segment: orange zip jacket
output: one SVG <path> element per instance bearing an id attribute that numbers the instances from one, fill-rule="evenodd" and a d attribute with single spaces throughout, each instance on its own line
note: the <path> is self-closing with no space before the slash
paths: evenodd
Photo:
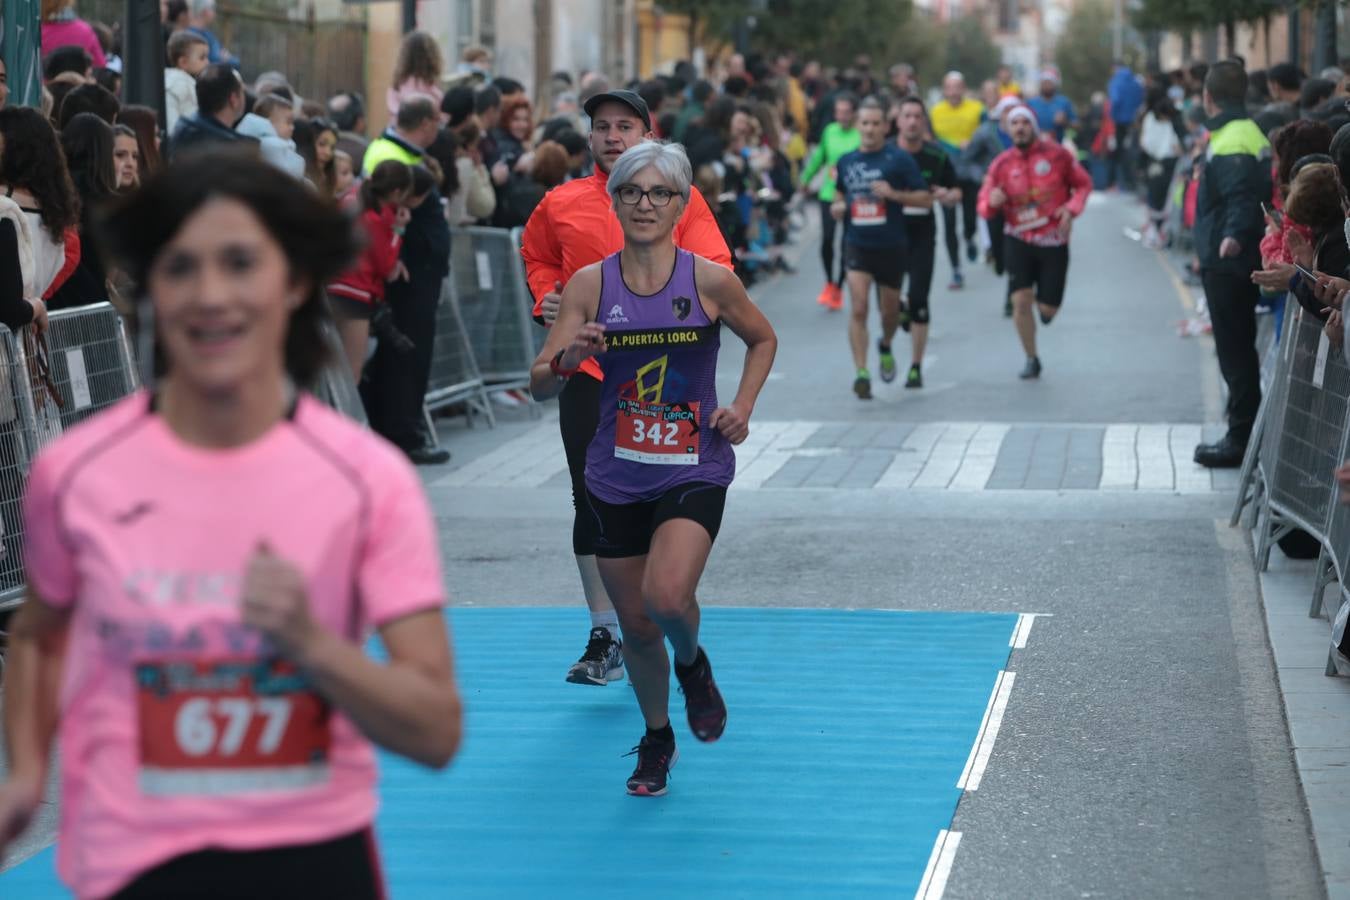
<path id="1" fill-rule="evenodd" d="M 623 248 L 624 236 L 607 191 L 607 174 L 598 171 L 594 175 L 565 183 L 551 190 L 535 209 L 524 228 L 521 251 L 526 267 L 528 286 L 535 301 L 534 317 L 541 317 L 543 296 L 555 290 L 555 283 L 566 284 L 579 269 L 598 262 Z M 677 246 L 728 268 L 732 267 L 731 255 L 715 219 L 701 194 L 694 190 L 673 234 Z M 583 362 L 581 371 L 600 381 L 600 367 L 593 358 Z"/>

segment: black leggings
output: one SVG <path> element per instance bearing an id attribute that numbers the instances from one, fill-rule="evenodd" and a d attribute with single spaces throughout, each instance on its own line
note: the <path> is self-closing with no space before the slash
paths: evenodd
<path id="1" fill-rule="evenodd" d="M 584 556 L 594 555 L 597 530 L 594 518 L 590 513 L 585 478 L 586 454 L 598 428 L 602 382 L 584 373 L 578 373 L 567 382 L 559 396 L 559 425 L 570 476 L 574 507 L 573 542 L 574 554 Z"/>
<path id="2" fill-rule="evenodd" d="M 909 311 L 913 321 L 918 324 L 928 324 L 930 320 L 929 296 L 934 270 L 936 246 L 936 225 L 931 216 L 918 217 L 907 217 L 907 272 L 909 284 L 906 294 Z"/>
<path id="3" fill-rule="evenodd" d="M 258 900 L 289 900 L 301 897 L 339 897 L 351 900 L 382 900 L 386 897 L 372 831 L 367 829 L 324 842 L 247 851 L 207 849 L 178 856 L 142 874 L 110 900 L 176 900 L 187 897 L 199 900 L 227 900 L 246 896 Z"/>
<path id="4" fill-rule="evenodd" d="M 951 266 L 954 272 L 960 270 L 960 244 L 957 231 L 957 221 L 958 212 L 963 216 L 962 233 L 967 243 L 973 243 L 977 228 L 977 200 L 980 187 L 979 183 L 961 180 L 958 184 L 962 192 L 962 199 L 959 207 L 942 206 L 945 240 Z"/>
<path id="5" fill-rule="evenodd" d="M 831 202 L 820 200 L 822 238 L 821 254 L 827 282 L 836 284 L 842 287 L 845 279 L 845 268 L 842 251 L 839 255 L 840 263 L 837 277 L 834 272 L 836 232 L 843 229 L 836 229 L 838 224 L 831 213 Z"/>

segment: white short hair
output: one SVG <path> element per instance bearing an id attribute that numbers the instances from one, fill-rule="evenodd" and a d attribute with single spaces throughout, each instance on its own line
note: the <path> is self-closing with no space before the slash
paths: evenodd
<path id="1" fill-rule="evenodd" d="M 613 165 L 608 178 L 607 189 L 612 199 L 617 196 L 617 191 L 632 180 L 642 170 L 650 166 L 655 168 L 670 185 L 685 201 L 689 200 L 693 175 L 690 161 L 682 145 L 661 141 L 645 141 L 627 149 Z"/>

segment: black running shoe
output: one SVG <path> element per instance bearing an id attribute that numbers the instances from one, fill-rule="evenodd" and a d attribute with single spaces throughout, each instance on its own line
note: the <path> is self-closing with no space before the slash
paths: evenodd
<path id="1" fill-rule="evenodd" d="M 861 400 L 872 400 L 871 378 L 860 374 L 855 380 L 853 386 L 853 390 L 856 396 Z"/>
<path id="2" fill-rule="evenodd" d="M 602 686 L 623 677 L 624 667 L 621 651 L 621 642 L 616 639 L 606 627 L 596 627 L 591 630 L 589 640 L 585 651 L 581 657 L 570 669 L 566 677 L 567 682 L 577 684 Z"/>
<path id="3" fill-rule="evenodd" d="M 920 366 L 916 365 L 912 365 L 909 370 L 906 378 L 905 389 L 918 389 L 923 387 L 923 380 Z"/>
<path id="4" fill-rule="evenodd" d="M 700 646 L 696 662 L 688 669 L 676 664 L 675 671 L 681 692 L 685 697 L 686 712 L 691 730 L 696 738 L 703 742 L 714 742 L 723 734 L 727 719 L 727 708 L 714 680 L 710 662 Z"/>
<path id="5" fill-rule="evenodd" d="M 678 753 L 674 742 L 657 742 L 644 735 L 637 746 L 633 748 L 627 756 L 637 755 L 637 764 L 634 771 L 627 781 L 627 793 L 636 796 L 660 796 L 666 793 L 670 769 L 674 766 L 678 758 Z"/>
<path id="6" fill-rule="evenodd" d="M 970 263 L 975 263 L 979 257 L 979 252 L 975 242 L 969 242 L 967 245 L 967 258 Z"/>
<path id="7" fill-rule="evenodd" d="M 1040 378 L 1042 367 L 1038 357 L 1032 357 L 1027 360 L 1025 367 L 1018 377 L 1024 380 L 1031 380 Z"/>

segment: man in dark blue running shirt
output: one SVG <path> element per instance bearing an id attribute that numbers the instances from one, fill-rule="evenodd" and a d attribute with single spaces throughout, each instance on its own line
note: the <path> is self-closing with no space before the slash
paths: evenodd
<path id="1" fill-rule="evenodd" d="M 845 262 L 852 305 L 849 326 L 849 337 L 856 373 L 854 392 L 861 399 L 871 399 L 871 379 L 867 364 L 868 341 L 867 324 L 873 281 L 879 289 L 882 333 L 880 344 L 883 381 L 893 381 L 897 372 L 890 344 L 899 326 L 900 286 L 905 268 L 906 234 L 904 207 L 931 206 L 932 196 L 913 157 L 886 139 L 887 124 L 883 107 L 870 97 L 859 107 L 858 126 L 861 136 L 861 148 L 843 156 L 837 164 L 838 192 L 830 210 L 835 218 L 845 222 Z"/>

